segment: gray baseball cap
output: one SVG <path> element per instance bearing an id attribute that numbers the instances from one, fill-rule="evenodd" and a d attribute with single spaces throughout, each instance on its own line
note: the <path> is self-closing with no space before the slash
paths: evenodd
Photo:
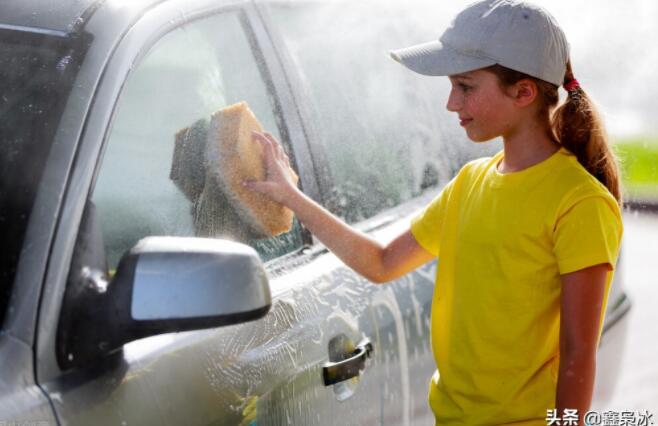
<path id="1" fill-rule="evenodd" d="M 391 51 L 391 57 L 413 71 L 424 75 L 437 76 L 453 75 L 475 70 L 497 64 L 529 75 L 554 84 L 558 86 L 562 85 L 569 56 L 569 45 L 563 32 L 554 18 L 544 9 L 531 3 L 515 0 L 484 0 L 472 4 L 458 14 L 438 40 Z"/>

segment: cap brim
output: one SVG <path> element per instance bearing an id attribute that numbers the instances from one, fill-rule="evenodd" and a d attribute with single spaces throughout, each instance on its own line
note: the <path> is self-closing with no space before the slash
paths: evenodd
<path id="1" fill-rule="evenodd" d="M 429 42 L 401 49 L 394 50 L 389 52 L 391 57 L 395 60 L 411 70 L 420 74 L 431 76 L 446 76 L 458 74 L 494 65 L 496 62 L 490 59 L 476 57 L 465 55 L 449 48 L 444 45 L 438 40 Z"/>

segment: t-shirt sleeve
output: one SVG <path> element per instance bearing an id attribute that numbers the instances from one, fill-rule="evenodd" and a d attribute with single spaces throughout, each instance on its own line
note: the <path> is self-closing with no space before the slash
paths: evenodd
<path id="1" fill-rule="evenodd" d="M 560 274 L 565 274 L 599 264 L 607 263 L 610 269 L 614 269 L 617 261 L 623 230 L 623 226 L 619 208 L 614 199 L 602 196 L 591 196 L 577 201 L 558 219 L 554 232 L 554 252 L 557 258 L 558 266 Z"/>
<path id="2" fill-rule="evenodd" d="M 410 228 L 412 234 L 418 243 L 426 250 L 435 256 L 439 256 L 441 228 L 444 219 L 450 194 L 456 178 L 455 176 L 442 190 L 425 208 L 412 218 Z"/>

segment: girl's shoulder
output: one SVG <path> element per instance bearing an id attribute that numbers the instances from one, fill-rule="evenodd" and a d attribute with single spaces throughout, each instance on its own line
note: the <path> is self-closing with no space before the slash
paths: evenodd
<path id="1" fill-rule="evenodd" d="M 559 169 L 547 183 L 551 181 L 556 188 L 562 193 L 560 205 L 558 209 L 558 214 L 562 214 L 571 210 L 574 206 L 587 199 L 597 199 L 599 203 L 607 205 L 610 209 L 614 211 L 615 215 L 621 217 L 621 208 L 614 197 L 605 185 L 583 167 L 572 154 L 568 159 L 564 166 Z"/>
<path id="2" fill-rule="evenodd" d="M 556 167 L 552 174 L 556 185 L 567 189 L 568 194 L 571 198 L 575 197 L 577 198 L 585 196 L 610 196 L 614 201 L 614 198 L 603 183 L 602 183 L 581 164 L 578 161 L 575 155 L 567 151 L 562 160 Z"/>

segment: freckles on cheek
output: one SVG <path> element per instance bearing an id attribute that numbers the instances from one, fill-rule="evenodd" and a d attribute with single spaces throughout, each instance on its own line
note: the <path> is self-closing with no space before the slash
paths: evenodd
<path id="1" fill-rule="evenodd" d="M 479 114 L 485 114 L 485 115 L 489 114 L 492 110 L 491 106 L 486 97 L 478 94 L 469 99 L 469 102 L 472 110 L 477 112 Z"/>
<path id="2" fill-rule="evenodd" d="M 489 113 L 496 109 L 492 103 L 492 97 L 486 94 L 480 94 L 476 97 L 475 101 L 477 102 L 478 108 L 481 111 L 485 113 Z"/>

